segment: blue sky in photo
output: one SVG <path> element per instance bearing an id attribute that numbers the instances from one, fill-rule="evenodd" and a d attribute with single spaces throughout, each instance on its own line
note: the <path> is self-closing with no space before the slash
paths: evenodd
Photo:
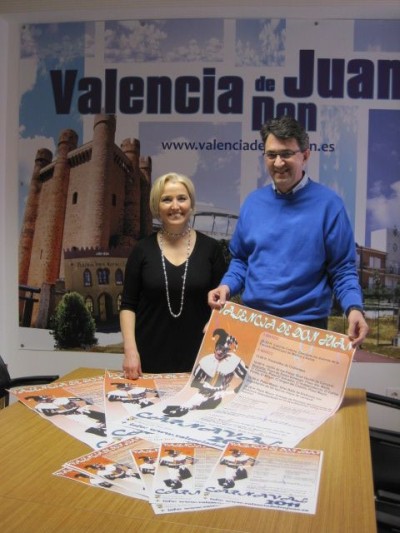
<path id="1" fill-rule="evenodd" d="M 49 73 L 50 69 L 77 69 L 79 78 L 85 74 L 85 59 L 95 57 L 95 22 L 21 24 L 20 33 L 20 78 L 19 149 L 20 216 L 22 211 L 30 181 L 36 152 L 39 148 L 49 148 L 54 156 L 60 132 L 66 128 L 74 129 L 79 136 L 78 145 L 83 143 L 82 117 L 76 110 L 76 100 L 80 91 L 76 90 L 71 113 L 67 115 L 56 115 Z M 149 122 L 149 118 L 144 115 L 134 119 L 141 119 L 139 136 L 142 146 L 142 154 L 152 156 L 154 168 L 153 177 L 167 170 L 178 170 L 194 178 L 199 195 L 199 200 L 227 210 L 238 210 L 240 201 L 240 181 L 247 180 L 246 171 L 241 168 L 241 153 L 232 150 L 170 151 L 161 150 L 160 143 L 167 140 L 209 141 L 214 139 L 234 141 L 247 136 L 242 122 L 225 123 L 196 121 L 196 117 L 190 122 Z M 176 63 L 176 69 L 189 69 L 188 61 L 198 61 L 210 66 L 220 61 L 225 65 L 231 62 L 223 56 L 224 32 L 224 19 L 203 18 L 135 21 L 105 21 L 106 61 L 120 63 L 149 62 L 141 69 L 153 71 L 155 61 Z M 369 113 L 368 170 L 368 190 L 366 222 L 366 245 L 370 240 L 370 231 L 399 224 L 399 154 L 400 110 L 387 110 L 371 109 Z M 319 153 L 319 180 L 334 189 L 343 197 L 351 220 L 354 225 L 357 190 L 357 155 L 363 148 L 357 145 L 358 138 L 357 109 L 378 106 L 379 102 L 357 102 L 346 105 L 319 106 L 321 142 L 335 143 L 334 153 Z M 236 67 L 265 65 L 284 66 L 286 46 L 286 19 L 235 19 Z M 370 51 L 393 53 L 400 51 L 400 20 L 355 20 L 354 25 L 354 49 L 358 51 Z M 249 169 L 251 179 L 257 178 L 257 185 L 262 186 L 267 178 L 259 166 L 260 172 Z M 99 69 L 108 68 L 99 57 Z M 118 129 L 117 115 L 117 137 L 123 135 Z M 260 155 L 253 152 L 254 159 Z"/>
<path id="2" fill-rule="evenodd" d="M 230 211 L 238 212 L 240 201 L 241 159 L 241 152 L 232 150 L 163 150 L 161 143 L 166 141 L 193 142 L 197 143 L 218 141 L 234 142 L 241 138 L 242 134 L 241 123 L 181 122 L 141 122 L 139 128 L 139 136 L 141 144 L 141 155 L 153 157 L 153 178 L 170 171 L 186 174 L 192 179 L 195 185 L 197 201 Z"/>
<path id="3" fill-rule="evenodd" d="M 89 23 L 63 23 L 56 24 L 25 25 L 21 33 L 21 64 L 23 69 L 25 62 L 31 61 L 35 70 L 35 79 L 32 79 L 32 86 L 22 95 L 20 110 L 20 125 L 23 129 L 22 136 L 30 136 L 34 134 L 52 135 L 56 139 L 61 128 L 66 127 L 66 119 L 70 128 L 80 127 L 80 115 L 56 115 L 49 74 L 49 70 L 56 69 L 78 69 L 78 77 L 83 75 L 83 69 L 85 56 L 89 53 L 85 51 L 86 37 Z M 22 72 L 22 77 L 26 74 Z"/>
<path id="4" fill-rule="evenodd" d="M 370 234 L 372 230 L 387 228 L 400 227 L 400 145 L 399 141 L 400 135 L 400 110 L 370 110 L 369 115 L 369 126 L 368 133 L 369 137 L 367 191 L 366 244 L 370 245 Z"/>
<path id="5" fill-rule="evenodd" d="M 195 61 L 210 62 L 218 62 L 222 60 L 223 36 L 223 19 L 173 19 L 169 20 L 149 20 L 105 21 L 105 63 L 142 62 L 191 62 Z"/>
<path id="6" fill-rule="evenodd" d="M 354 24 L 354 51 L 367 51 L 400 52 L 400 20 L 389 20 L 363 19 L 361 20 L 356 20 Z"/>
<path id="7" fill-rule="evenodd" d="M 236 53 L 236 66 L 283 66 L 285 62 L 286 34 L 286 19 L 241 19 L 236 21 L 236 35 L 235 39 Z"/>
<path id="8" fill-rule="evenodd" d="M 94 40 L 94 23 L 75 23 L 43 24 L 26 24 L 21 27 L 20 70 L 20 91 L 21 97 L 19 115 L 19 154 L 18 159 L 20 188 L 19 193 L 19 209 L 21 218 L 32 173 L 36 151 L 40 148 L 47 148 L 51 150 L 54 158 L 61 130 L 68 128 L 75 130 L 79 137 L 78 144 L 82 143 L 82 119 L 80 114 L 76 112 L 66 115 L 56 115 L 49 71 L 53 69 L 78 69 L 78 78 L 83 75 L 85 57 L 93 55 L 92 47 Z M 76 109 L 77 90 L 73 100 L 72 109 Z"/>
<path id="9" fill-rule="evenodd" d="M 319 152 L 319 182 L 336 191 L 342 198 L 345 204 L 347 212 L 354 230 L 355 225 L 357 160 L 357 139 L 358 133 L 357 106 L 321 106 L 320 111 L 321 144 L 334 144 L 334 151 Z M 317 157 L 312 153 L 311 157 Z"/>

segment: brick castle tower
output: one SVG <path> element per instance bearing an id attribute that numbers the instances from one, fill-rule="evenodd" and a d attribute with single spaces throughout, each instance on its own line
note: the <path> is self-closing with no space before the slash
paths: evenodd
<path id="1" fill-rule="evenodd" d="M 118 315 L 124 270 L 127 257 L 137 241 L 152 232 L 152 219 L 149 207 L 149 196 L 151 185 L 151 158 L 140 157 L 140 142 L 136 139 L 125 139 L 121 144 L 121 148 L 115 145 L 116 118 L 112 115 L 99 114 L 94 117 L 93 140 L 77 148 L 78 136 L 73 130 L 68 129 L 61 131 L 56 156 L 52 161 L 52 153 L 46 149 L 38 150 L 36 157 L 21 230 L 19 268 L 20 300 L 26 302 L 21 308 L 21 324 L 45 328 L 60 296 L 57 290 L 79 292 L 83 296 L 88 307 L 98 322 L 112 322 Z M 34 299 L 26 296 L 30 293 L 39 302 L 33 306 Z"/>

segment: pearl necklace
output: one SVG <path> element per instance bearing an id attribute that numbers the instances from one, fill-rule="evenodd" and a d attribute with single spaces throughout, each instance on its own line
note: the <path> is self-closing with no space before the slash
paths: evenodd
<path id="1" fill-rule="evenodd" d="M 190 231 L 191 227 L 189 226 L 187 226 L 184 231 L 183 231 L 179 233 L 172 233 L 167 230 L 163 227 L 161 229 L 161 233 L 167 235 L 168 237 L 175 238 L 181 237 L 187 235 Z"/>
<path id="2" fill-rule="evenodd" d="M 161 259 L 164 276 L 166 292 L 167 303 L 168 307 L 170 313 L 173 318 L 178 318 L 182 314 L 184 302 L 184 295 L 188 268 L 190 252 L 190 242 L 191 230 L 190 225 L 185 231 L 180 234 L 170 234 L 163 229 L 159 233 L 160 239 L 159 239 L 161 254 Z M 178 313 L 174 313 L 172 310 L 169 293 L 168 281 L 166 268 L 164 255 L 163 250 L 163 235 L 164 233 L 169 236 L 177 237 L 178 236 L 182 236 L 188 233 L 187 252 L 187 256 L 185 264 L 182 287 L 181 296 L 180 308 Z"/>

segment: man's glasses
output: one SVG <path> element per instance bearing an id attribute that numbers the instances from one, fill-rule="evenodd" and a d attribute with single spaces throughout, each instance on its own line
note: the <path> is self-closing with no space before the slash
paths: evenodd
<path id="1" fill-rule="evenodd" d="M 278 156 L 283 160 L 287 160 L 294 156 L 297 152 L 298 153 L 302 151 L 299 149 L 295 151 L 290 150 L 286 150 L 279 152 L 268 151 L 263 154 L 265 158 L 271 161 L 274 161 Z"/>

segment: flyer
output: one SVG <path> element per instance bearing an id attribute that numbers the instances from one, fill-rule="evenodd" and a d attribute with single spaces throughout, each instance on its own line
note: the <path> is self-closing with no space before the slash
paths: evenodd
<path id="1" fill-rule="evenodd" d="M 176 393 L 183 388 L 188 379 L 189 374 L 185 373 L 167 374 L 147 374 L 136 380 L 132 380 L 124 378 L 122 372 L 117 373 L 115 372 L 106 371 L 104 378 L 104 398 L 107 432 L 109 438 L 116 441 L 134 436 L 134 432 L 132 432 L 131 424 L 134 420 L 136 415 L 140 410 L 159 402 L 161 398 L 165 398 Z"/>
<path id="2" fill-rule="evenodd" d="M 67 467 L 63 467 L 52 474 L 58 477 L 75 481 L 91 487 L 95 487 L 100 488 L 121 494 L 127 496 L 131 495 L 121 487 L 101 477 L 85 472 L 72 468 Z"/>
<path id="3" fill-rule="evenodd" d="M 12 392 L 27 406 L 65 431 L 92 446 L 94 451 L 69 462 L 56 475 L 114 490 L 135 498 L 148 500 L 155 514 L 182 512 L 238 505 L 311 514 L 316 512 L 318 492 L 323 453 L 318 450 L 304 450 L 298 444 L 340 409 L 355 349 L 346 335 L 305 326 L 254 310 L 229 301 L 221 311 L 213 311 L 191 374 L 146 375 L 138 380 L 126 380 L 120 372 L 107 372 L 101 377 L 17 389 Z"/>
<path id="4" fill-rule="evenodd" d="M 89 453 L 68 462 L 65 466 L 87 473 L 112 483 L 120 487 L 131 496 L 143 499 L 147 499 L 146 491 L 141 479 L 139 472 L 132 458 L 130 451 L 135 448 L 140 448 L 151 445 L 150 443 L 137 438 L 132 438 L 107 446 L 100 450 Z"/>
<path id="5" fill-rule="evenodd" d="M 164 443 L 160 445 L 154 471 L 152 483 L 150 487 L 149 500 L 156 512 L 162 510 L 170 512 L 199 510 L 229 506 L 226 502 L 210 501 L 202 501 L 200 497 L 201 490 L 213 466 L 219 455 L 219 451 L 213 448 L 187 443 Z"/>
<path id="6" fill-rule="evenodd" d="M 85 443 L 95 450 L 113 442 L 107 436 L 104 408 L 103 376 L 91 379 L 76 380 L 69 382 L 56 382 L 46 385 L 27 387 L 20 387 L 12 390 L 13 394 L 24 404 L 38 414 L 69 434 Z"/>
<path id="7" fill-rule="evenodd" d="M 204 485 L 203 494 L 205 501 L 216 501 L 267 509 L 274 509 L 311 514 L 315 514 L 316 510 L 323 452 L 318 450 L 312 450 L 266 446 L 229 444 L 224 449 L 210 477 Z"/>
<path id="8" fill-rule="evenodd" d="M 164 440 L 182 439 L 222 449 L 230 442 L 293 447 L 335 413 L 341 405 L 355 349 L 347 336 L 295 323 L 230 302 L 222 310 L 213 312 L 189 381 L 179 393 L 137 413 L 134 423 L 135 428 L 150 429 L 164 436 Z"/>

